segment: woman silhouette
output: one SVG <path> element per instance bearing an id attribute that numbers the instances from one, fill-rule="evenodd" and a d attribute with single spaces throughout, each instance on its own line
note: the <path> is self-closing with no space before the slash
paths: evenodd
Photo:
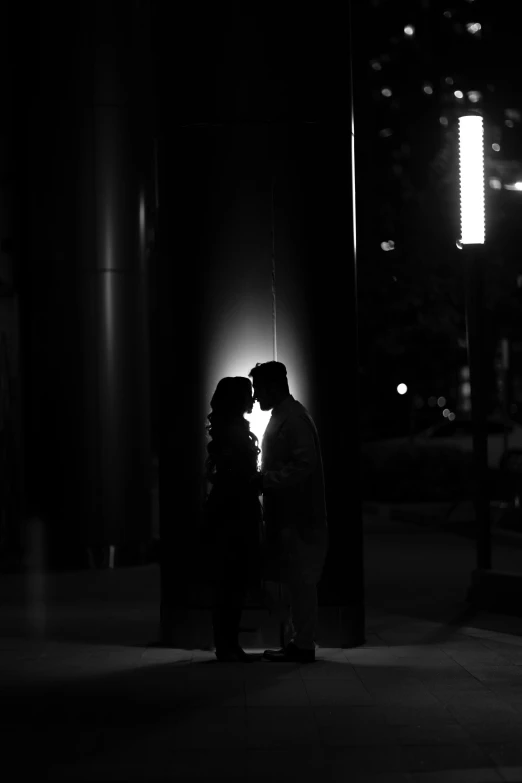
<path id="1" fill-rule="evenodd" d="M 254 399 L 250 379 L 241 377 L 226 377 L 219 382 L 210 403 L 212 411 L 208 416 L 209 423 L 206 428 L 211 439 L 207 446 L 208 456 L 205 463 L 205 475 L 212 487 L 205 504 L 205 516 L 209 550 L 209 580 L 214 588 L 212 618 L 216 656 L 219 661 L 252 662 L 257 656 L 246 654 L 239 644 L 238 637 L 243 603 L 249 589 L 259 589 L 261 575 L 260 533 L 262 524 L 262 510 L 254 479 L 258 473 L 258 439 L 250 430 L 249 422 L 244 417 L 244 413 L 251 413 Z"/>

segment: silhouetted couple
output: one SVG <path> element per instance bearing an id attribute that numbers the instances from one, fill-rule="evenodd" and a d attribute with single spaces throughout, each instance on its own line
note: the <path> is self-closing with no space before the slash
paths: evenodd
<path id="1" fill-rule="evenodd" d="M 207 533 L 212 554 L 211 582 L 215 586 L 212 616 L 217 660 L 250 662 L 258 656 L 249 655 L 240 647 L 238 639 L 242 607 L 248 591 L 259 589 L 262 578 L 286 584 L 290 600 L 290 626 L 292 638 L 283 649 L 265 651 L 264 658 L 273 661 L 311 662 L 315 660 L 315 637 L 318 613 L 317 584 L 321 576 L 328 545 L 328 536 L 322 458 L 319 439 L 315 423 L 305 407 L 289 393 L 286 366 L 275 361 L 257 365 L 249 373 L 249 378 L 231 377 L 220 380 L 212 398 L 208 429 L 211 440 L 207 446 L 206 475 L 212 487 L 206 502 Z M 262 411 L 273 411 L 262 441 L 262 466 L 258 472 L 258 440 L 244 415 L 251 412 L 256 399 Z M 261 548 L 262 530 L 266 531 L 266 546 Z"/>

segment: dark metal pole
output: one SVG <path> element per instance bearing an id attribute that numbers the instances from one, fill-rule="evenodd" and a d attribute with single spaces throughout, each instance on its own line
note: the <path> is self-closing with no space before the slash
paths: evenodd
<path id="1" fill-rule="evenodd" d="M 487 436 L 486 425 L 486 374 L 485 339 L 483 298 L 485 245 L 464 245 L 463 249 L 466 268 L 466 319 L 468 352 L 470 372 L 472 417 L 474 485 L 474 499 L 477 539 L 477 569 L 482 570 L 491 570 L 491 542 Z"/>

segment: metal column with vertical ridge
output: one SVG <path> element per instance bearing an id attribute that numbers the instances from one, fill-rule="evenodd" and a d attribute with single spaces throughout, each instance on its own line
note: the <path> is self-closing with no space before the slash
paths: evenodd
<path id="1" fill-rule="evenodd" d="M 81 97 L 79 139 L 78 215 L 77 248 L 83 290 L 84 362 L 85 398 L 91 402 L 85 409 L 86 473 L 85 481 L 86 535 L 90 546 L 108 548 L 109 568 L 114 566 L 115 547 L 140 544 L 150 538 L 150 452 L 146 294 L 146 233 L 147 195 L 144 180 L 144 148 L 148 141 L 139 124 L 140 106 L 136 77 L 140 65 L 137 42 L 138 7 L 121 2 L 93 2 L 83 7 L 87 42 L 83 56 L 84 66 Z"/>

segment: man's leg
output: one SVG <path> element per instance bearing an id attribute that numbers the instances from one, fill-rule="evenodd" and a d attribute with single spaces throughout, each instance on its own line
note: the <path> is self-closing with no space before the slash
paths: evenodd
<path id="1" fill-rule="evenodd" d="M 299 648 L 305 650 L 315 650 L 315 642 L 318 619 L 318 604 L 317 585 L 321 577 L 327 550 L 328 540 L 327 530 L 318 530 L 309 535 L 305 541 L 295 529 L 289 532 L 289 546 L 290 554 L 288 574 L 288 587 L 291 604 L 291 624 L 293 628 L 292 642 Z"/>
<path id="2" fill-rule="evenodd" d="M 310 531 L 303 539 L 295 529 L 284 529 L 281 534 L 281 552 L 286 563 L 285 572 L 285 584 L 290 603 L 289 621 L 287 625 L 288 630 L 293 629 L 292 638 L 284 650 L 267 650 L 263 655 L 273 661 L 294 661 L 310 662 L 315 660 L 315 643 L 318 615 L 317 584 L 321 576 L 328 545 L 328 530 Z"/>

